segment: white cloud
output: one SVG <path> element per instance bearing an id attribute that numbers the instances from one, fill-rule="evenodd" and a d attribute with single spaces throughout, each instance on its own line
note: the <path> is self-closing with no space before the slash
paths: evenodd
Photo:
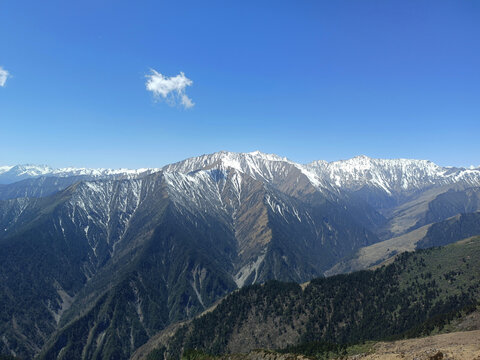
<path id="1" fill-rule="evenodd" d="M 0 87 L 4 87 L 8 78 L 10 75 L 8 71 L 4 69 L 0 65 Z"/>
<path id="2" fill-rule="evenodd" d="M 155 97 L 163 99 L 172 106 L 179 103 L 186 108 L 190 108 L 194 106 L 193 102 L 185 93 L 186 86 L 192 86 L 193 81 L 187 78 L 183 72 L 181 72 L 177 75 L 172 77 L 165 76 L 153 69 L 151 69 L 151 73 L 146 76 L 147 80 L 146 85 L 147 90 L 152 92 Z"/>
<path id="3" fill-rule="evenodd" d="M 181 102 L 184 107 L 186 108 L 190 108 L 194 106 L 194 104 L 190 98 L 187 95 L 183 94 L 182 94 L 181 98 Z"/>

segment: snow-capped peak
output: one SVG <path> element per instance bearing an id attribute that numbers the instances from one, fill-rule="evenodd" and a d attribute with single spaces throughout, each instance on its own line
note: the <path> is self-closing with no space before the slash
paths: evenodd
<path id="1" fill-rule="evenodd" d="M 212 154 L 208 154 L 197 157 L 187 159 L 183 161 L 165 166 L 163 170 L 167 172 L 173 172 L 188 173 L 204 169 L 208 169 L 214 167 L 222 170 L 233 169 L 239 172 L 247 174 L 256 179 L 269 181 L 286 176 L 287 172 L 293 168 L 303 169 L 302 165 L 293 162 L 283 157 L 273 154 L 267 154 L 257 151 L 246 153 L 240 153 L 221 151 Z"/>
<path id="2" fill-rule="evenodd" d="M 355 190 L 367 185 L 380 188 L 389 193 L 396 191 L 406 191 L 423 188 L 434 185 L 452 184 L 459 181 L 463 181 L 471 185 L 480 185 L 480 172 L 459 168 L 451 168 L 441 167 L 428 160 L 402 159 L 378 159 L 372 158 L 362 155 L 350 159 L 330 162 L 318 161 L 313 162 L 307 165 L 308 168 L 315 170 L 316 174 L 320 177 L 340 188 L 346 188 Z"/>
<path id="3" fill-rule="evenodd" d="M 162 170 L 169 171 L 173 171 L 185 173 L 207 168 L 213 166 L 222 166 L 226 168 L 232 168 L 241 172 L 249 172 L 247 168 L 253 168 L 258 167 L 259 163 L 273 161 L 283 161 L 288 162 L 288 160 L 274 154 L 266 154 L 259 151 L 256 151 L 248 153 L 240 153 L 224 151 L 220 151 L 212 154 L 206 154 L 196 157 L 191 158 L 165 166 Z"/>

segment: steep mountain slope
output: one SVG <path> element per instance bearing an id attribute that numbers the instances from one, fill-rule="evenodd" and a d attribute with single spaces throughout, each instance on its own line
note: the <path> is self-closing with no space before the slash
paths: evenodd
<path id="1" fill-rule="evenodd" d="M 328 180 L 319 175 L 312 169 L 307 166 L 299 164 L 273 154 L 265 154 L 257 151 L 250 153 L 235 153 L 224 151 L 189 159 L 164 167 L 164 170 L 187 174 L 202 169 L 217 169 L 221 171 L 228 169 L 233 169 L 254 179 L 260 181 L 281 192 L 307 203 L 325 199 L 337 204 L 347 210 L 355 221 L 373 231 L 383 225 L 386 219 L 376 211 L 373 207 L 336 187 Z"/>
<path id="2" fill-rule="evenodd" d="M 388 220 L 380 231 L 379 235 L 383 239 L 387 239 L 399 236 L 417 228 L 421 220 L 424 219 L 429 210 L 429 203 L 435 200 L 437 196 L 448 191 L 451 188 L 448 186 L 443 186 L 439 187 L 434 187 L 427 190 L 416 193 L 400 204 L 390 208 L 381 211 Z"/>
<path id="3" fill-rule="evenodd" d="M 234 194 L 227 201 L 231 208 L 237 235 L 241 245 L 250 247 L 251 241 L 246 239 L 251 229 L 262 230 L 261 221 L 265 224 L 265 214 L 268 214 L 269 224 L 274 224 L 276 244 L 274 245 L 278 250 L 276 257 L 266 252 L 263 262 L 270 263 L 270 275 L 256 278 L 261 281 L 268 278 L 287 279 L 298 281 L 299 278 L 307 278 L 320 269 L 326 267 L 330 259 L 336 259 L 343 254 L 349 253 L 360 245 L 358 240 L 370 243 L 378 241 L 369 229 L 373 229 L 385 220 L 370 207 L 340 198 L 328 184 L 323 184 L 313 173 L 302 166 L 275 155 L 263 154 L 258 152 L 243 154 L 220 152 L 190 159 L 165 167 L 164 171 L 174 171 L 190 175 L 203 171 L 213 171 L 217 174 L 231 173 L 236 190 L 229 190 L 223 194 Z M 260 207 L 249 203 L 253 197 L 246 196 L 247 202 L 241 201 L 235 193 L 244 194 L 241 189 L 242 179 L 249 179 L 252 183 L 256 181 L 259 188 L 263 193 L 254 195 L 256 199 L 264 198 Z M 262 267 L 257 258 L 242 264 L 242 272 L 237 275 L 239 285 L 243 285 L 253 267 Z M 284 257 L 291 258 L 290 254 L 301 254 L 292 265 L 285 266 Z M 300 272 L 294 267 L 306 267 L 311 264 L 308 276 L 302 275 L 294 276 Z M 263 242 L 273 235 L 263 231 Z M 248 249 L 242 250 L 241 255 L 248 254 Z M 256 224 L 250 223 L 248 219 L 256 220 Z M 315 242 L 323 244 L 315 248 Z M 230 206 L 237 203 L 238 209 Z M 307 239 L 318 239 L 313 242 Z"/>
<path id="4" fill-rule="evenodd" d="M 417 248 L 417 243 L 425 237 L 429 229 L 432 224 L 430 224 L 397 237 L 383 241 L 358 249 L 355 253 L 340 261 L 331 268 L 324 272 L 324 276 L 329 276 L 363 270 L 371 268 L 383 263 L 394 257 L 398 254 L 408 251 L 413 251 Z M 453 237 L 449 243 L 457 241 L 462 238 Z"/>
<path id="5" fill-rule="evenodd" d="M 2 226 L 3 231 L 0 236 L 0 273 L 1 281 L 0 295 L 2 299 L 2 335 L 1 349 L 27 357 L 38 351 L 46 339 L 55 329 L 62 314 L 85 284 L 109 259 L 116 244 L 128 229 L 128 220 L 135 209 L 136 199 L 130 194 L 135 192 L 134 182 L 129 181 L 110 183 L 78 184 L 49 198 L 27 200 L 19 199 L 0 202 Z M 107 197 L 111 200 L 107 202 L 101 200 Z M 115 206 L 115 199 L 121 206 Z M 118 214 L 113 220 L 111 214 Z"/>
<path id="6" fill-rule="evenodd" d="M 305 204 L 231 168 L 223 170 L 211 168 L 187 174 L 163 173 L 166 196 L 170 203 L 164 219 L 150 223 L 154 233 L 133 256 L 126 245 L 120 254 L 130 259 L 131 267 L 120 275 L 115 269 L 126 262 L 123 257 L 115 258 L 86 286 L 62 321 L 66 326 L 58 332 L 43 354 L 41 358 L 126 358 L 152 334 L 172 322 L 187 318 L 205 309 L 221 296 L 239 286 L 266 281 L 273 278 L 287 280 L 304 281 L 321 273 L 325 267 L 355 248 L 374 239 L 373 235 L 348 218 L 348 213 L 326 200 Z M 103 293 L 92 289 L 102 288 L 99 283 L 117 283 Z M 162 314 L 161 319 L 152 326 L 141 319 L 157 318 Z M 127 345 L 122 339 L 126 336 L 132 339 Z M 148 273 L 143 272 L 145 264 L 150 264 Z M 134 303 L 141 304 L 141 311 L 135 307 Z M 130 302 L 123 298 L 129 293 Z M 129 329 L 135 332 L 128 334 Z"/>
<path id="7" fill-rule="evenodd" d="M 294 196 L 310 195 L 311 191 L 305 189 L 298 181 L 303 177 L 309 185 L 332 201 L 341 203 L 350 208 L 351 216 L 356 216 L 356 220 L 378 234 L 384 240 L 401 235 L 415 228 L 434 222 L 443 220 L 458 213 L 452 209 L 442 217 L 428 204 L 446 191 L 452 191 L 460 193 L 476 186 L 480 186 L 480 169 L 449 168 L 441 167 L 429 161 L 421 160 L 399 159 L 392 160 L 374 159 L 362 156 L 347 160 L 331 162 L 317 161 L 307 165 L 301 165 L 276 155 L 257 152 L 244 154 L 221 152 L 185 160 L 175 164 L 168 165 L 164 169 L 186 173 L 215 166 L 224 168 L 231 167 L 267 182 L 282 191 Z M 465 194 L 464 197 L 472 197 L 474 194 Z M 476 203 L 472 198 L 470 208 Z"/>
<path id="8" fill-rule="evenodd" d="M 46 351 L 45 356 L 77 356 L 83 353 L 86 357 L 125 358 L 152 334 L 172 322 L 187 318 L 203 310 L 217 299 L 239 286 L 275 279 L 291 281 L 304 281 L 321 274 L 327 268 L 359 247 L 378 241 L 374 235 L 352 217 L 348 211 L 316 190 L 304 175 L 295 169 L 289 169 L 298 175 L 294 180 L 304 184 L 289 195 L 276 186 L 229 167 L 212 167 L 187 173 L 162 172 L 131 180 L 106 180 L 78 183 L 53 196 L 37 199 L 17 199 L 0 202 L 1 227 L 5 228 L 0 245 L 8 255 L 1 269 L 3 276 L 13 278 L 9 269 L 26 267 L 32 271 L 22 271 L 23 278 L 15 283 L 5 283 L 3 292 L 12 310 L 15 306 L 15 298 L 33 281 L 39 285 L 27 290 L 37 301 L 22 305 L 25 317 L 12 313 L 5 314 L 3 350 L 29 356 L 37 351 L 57 326 L 63 327 Z M 132 339 L 128 344 L 120 343 L 128 330 Z M 33 310 L 39 312 L 38 320 L 27 316 Z M 43 330 L 34 334 L 27 332 L 38 327 Z M 33 339 L 26 345 L 22 339 Z M 74 344 L 66 339 L 75 338 Z M 145 264 L 150 264 L 146 273 Z"/>
<path id="9" fill-rule="evenodd" d="M 220 164 L 207 170 L 197 170 L 187 174 L 173 173 L 165 173 L 172 190 L 171 195 L 183 215 L 193 211 L 200 214 L 213 212 L 212 216 L 222 219 L 230 226 L 238 243 L 239 259 L 235 269 L 240 269 L 235 276 L 239 285 L 249 284 L 248 277 L 252 275 L 257 282 L 272 278 L 299 281 L 309 278 L 331 262 L 365 243 L 372 243 L 378 240 L 374 235 L 362 226 L 342 207 L 330 201 L 315 189 L 300 172 L 296 180 L 304 185 L 297 187 L 298 193 L 290 195 L 269 184 L 255 179 L 246 173 Z M 303 197 L 299 195 L 301 189 L 310 193 L 310 197 Z"/>
<path id="10" fill-rule="evenodd" d="M 480 234 L 480 212 L 475 213 L 461 214 L 449 219 L 432 225 L 428 230 L 424 238 L 417 242 L 417 248 L 426 248 L 436 246 L 443 246 L 459 239 L 475 236 Z"/>
<path id="11" fill-rule="evenodd" d="M 170 337 L 158 344 L 170 356 L 177 357 L 183 349 L 198 349 L 214 354 L 229 352 L 247 352 L 256 348 L 279 348 L 285 345 L 311 341 L 324 341 L 345 343 L 384 338 L 402 333 L 437 315 L 457 310 L 468 304 L 476 301 L 480 291 L 479 273 L 480 269 L 480 236 L 441 248 L 429 249 L 414 253 L 404 253 L 392 264 L 373 271 L 366 271 L 314 280 L 304 287 L 294 284 L 273 282 L 247 287 L 226 297 L 214 310 L 181 327 Z M 150 340 L 162 339 L 161 335 Z"/>
<path id="12" fill-rule="evenodd" d="M 154 232 L 141 251 L 134 255 L 127 269 L 115 274 L 103 275 L 115 282 L 86 313 L 69 324 L 53 338 L 52 345 L 42 354 L 40 358 L 83 358 L 126 359 L 132 351 L 145 342 L 154 332 L 163 328 L 171 322 L 181 320 L 202 310 L 219 297 L 233 290 L 235 285 L 230 276 L 223 269 L 222 259 L 226 257 L 221 248 L 212 246 L 212 233 L 216 224 L 212 223 L 207 227 L 202 224 L 202 229 L 193 227 L 191 222 L 185 221 L 168 205 L 161 222 L 157 224 Z M 126 260 L 124 255 L 117 261 L 121 262 Z M 197 236 L 190 236 L 192 231 Z"/>
<path id="13" fill-rule="evenodd" d="M 77 184 L 52 197 L 28 201 L 21 199 L 4 202 L 5 214 L 17 215 L 17 221 L 5 230 L 0 244 L 2 260 L 0 275 L 6 280 L 2 282 L 3 324 L 2 352 L 8 351 L 28 358 L 38 351 L 48 337 L 55 329 L 62 315 L 69 307 L 76 295 L 87 286 L 93 287 L 96 291 L 88 293 L 87 297 L 101 296 L 105 286 L 115 285 L 117 275 L 128 272 L 129 265 L 138 249 L 146 252 L 144 242 L 151 239 L 154 230 L 169 205 L 167 193 L 163 176 L 159 174 L 140 180 L 104 181 Z M 109 283 L 101 283 L 102 277 L 96 278 L 97 273 L 107 264 L 114 268 L 108 272 L 106 268 L 101 274 L 108 274 Z M 23 211 L 16 211 L 17 203 L 27 202 Z M 151 276 L 167 276 L 165 272 L 159 271 Z M 129 306 L 118 298 L 114 299 L 123 306 Z M 183 312 L 189 309 L 182 305 L 178 311 Z M 174 236 L 181 236 L 181 225 Z M 121 257 L 123 264 L 112 260 Z M 220 290 L 222 286 L 216 286 L 214 291 Z M 221 258 L 225 254 L 214 254 Z M 18 298 L 22 301 L 19 307 Z M 10 215 L 4 219 L 12 219 Z"/>
<path id="14" fill-rule="evenodd" d="M 422 226 L 441 221 L 458 214 L 473 212 L 480 210 L 479 193 L 479 187 L 469 187 L 461 183 L 434 187 L 416 194 L 407 201 L 396 207 L 383 211 L 388 220 L 380 231 L 379 236 L 385 239 L 394 236 L 398 236 Z"/>
<path id="15" fill-rule="evenodd" d="M 438 222 L 459 214 L 468 213 L 472 213 L 480 210 L 480 187 L 475 187 L 462 190 L 448 189 L 450 190 L 435 197 L 428 205 L 428 210 L 420 220 L 413 226 L 416 228 L 424 225 Z"/>

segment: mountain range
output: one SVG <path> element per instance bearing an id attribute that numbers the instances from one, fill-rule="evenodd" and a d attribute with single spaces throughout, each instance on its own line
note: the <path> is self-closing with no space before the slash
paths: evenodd
<path id="1" fill-rule="evenodd" d="M 0 166 L 0 295 L 0 352 L 27 358 L 37 357 L 61 359 L 79 358 L 128 359 L 137 348 L 170 325 L 193 317 L 236 289 L 273 280 L 301 283 L 320 276 L 364 269 L 378 264 L 405 250 L 448 244 L 480 233 L 480 169 L 446 168 L 424 160 L 381 160 L 361 156 L 345 161 L 299 164 L 274 154 L 218 152 L 189 159 L 157 169 L 124 170 L 92 169 L 53 169 L 46 166 Z"/>

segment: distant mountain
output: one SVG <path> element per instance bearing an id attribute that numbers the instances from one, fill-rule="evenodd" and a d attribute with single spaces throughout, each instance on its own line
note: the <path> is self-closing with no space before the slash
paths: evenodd
<path id="1" fill-rule="evenodd" d="M 135 177 L 146 173 L 150 173 L 160 170 L 158 169 L 139 169 L 135 170 L 125 169 L 100 169 L 78 168 L 71 167 L 63 168 L 52 168 L 46 165 L 17 165 L 13 166 L 0 166 L 0 184 L 8 184 L 27 179 L 42 177 L 80 177 L 86 176 L 92 178 L 125 177 Z"/>
<path id="2" fill-rule="evenodd" d="M 3 200 L 19 198 L 37 198 L 49 196 L 63 190 L 69 186 L 81 181 L 86 181 L 93 180 L 96 178 L 85 175 L 74 176 L 60 177 L 48 176 L 44 176 L 29 178 L 8 184 L 0 184 L 0 200 Z"/>
<path id="3" fill-rule="evenodd" d="M 478 186 L 480 179 L 480 168 L 474 169 L 447 167 L 441 167 L 430 161 L 424 160 L 398 159 L 373 159 L 366 156 L 359 156 L 352 159 L 332 162 L 316 161 L 306 166 L 315 171 L 318 176 L 339 188 L 357 191 L 366 186 L 382 190 L 388 194 L 404 194 L 425 189 L 429 187 L 461 183 L 467 186 Z"/>
<path id="4" fill-rule="evenodd" d="M 162 167 L 165 172 L 188 174 L 192 172 L 211 168 L 224 169 L 230 168 L 284 191 L 300 192 L 302 188 L 293 182 L 300 173 L 308 184 L 333 202 L 341 199 L 347 206 L 356 207 L 351 212 L 358 222 L 364 224 L 384 239 L 400 235 L 412 229 L 428 223 L 424 218 L 425 212 L 418 200 L 428 197 L 425 201 L 430 201 L 440 194 L 449 190 L 462 191 L 471 187 L 480 186 L 480 169 L 441 167 L 429 161 L 401 159 L 392 160 L 376 159 L 360 156 L 352 159 L 332 162 L 318 161 L 303 165 L 273 154 L 265 154 L 257 151 L 250 153 L 235 153 L 224 151 L 188 159 Z M 53 169 L 47 166 L 19 165 L 0 167 L 0 199 L 47 196 L 63 189 L 77 181 L 83 181 L 101 179 L 122 179 L 139 178 L 155 172 L 160 169 L 119 170 L 74 168 Z M 412 210 L 404 211 L 402 206 Z M 23 182 L 19 179 L 30 179 Z"/>

